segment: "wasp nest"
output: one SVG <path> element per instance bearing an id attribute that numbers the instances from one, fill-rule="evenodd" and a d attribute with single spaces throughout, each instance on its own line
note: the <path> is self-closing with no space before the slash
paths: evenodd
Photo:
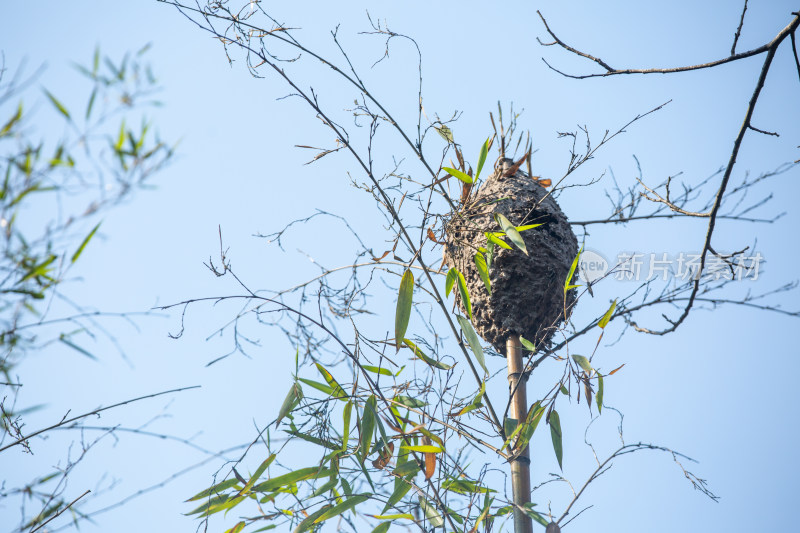
<path id="1" fill-rule="evenodd" d="M 568 291 L 565 302 L 564 283 L 578 251 L 577 240 L 566 217 L 549 192 L 527 174 L 519 170 L 509 175 L 514 163 L 508 159 L 500 159 L 495 171 L 457 215 L 453 216 L 447 224 L 444 257 L 448 265 L 456 267 L 464 276 L 472 304 L 473 324 L 477 332 L 500 353 L 505 353 L 505 341 L 512 336 L 522 336 L 538 345 L 549 342 L 551 336 L 569 313 L 575 298 L 574 290 Z M 494 217 L 495 213 L 503 214 L 514 226 L 544 224 L 538 227 L 520 232 L 529 255 L 512 245 L 512 250 L 495 246 L 489 272 L 491 291 L 489 295 L 475 265 L 475 253 L 487 244 L 486 232 L 502 232 Z M 464 311 L 463 303 L 457 294 L 458 306 Z"/>

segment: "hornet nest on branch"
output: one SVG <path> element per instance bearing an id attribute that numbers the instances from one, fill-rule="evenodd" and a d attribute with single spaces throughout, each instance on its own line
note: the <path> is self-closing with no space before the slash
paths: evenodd
<path id="1" fill-rule="evenodd" d="M 459 212 L 452 215 L 445 226 L 446 242 L 443 254 L 447 264 L 458 269 L 464 276 L 472 306 L 472 321 L 477 333 L 504 354 L 506 339 L 521 335 L 539 347 L 547 344 L 558 327 L 569 315 L 575 300 L 575 289 L 564 291 L 565 282 L 578 251 L 577 240 L 566 217 L 548 191 L 510 159 L 502 158 L 496 163 L 494 172 L 474 195 L 470 196 Z M 507 248 L 487 243 L 487 234 L 501 232 L 496 214 L 504 216 L 514 227 L 523 229 L 518 233 L 523 239 L 527 254 L 515 245 Z M 487 259 L 491 293 L 487 289 L 476 265 L 476 256 L 481 248 L 491 252 L 482 256 Z M 459 307 L 464 312 L 464 302 L 455 290 Z M 523 226 L 542 224 L 529 230 Z M 501 234 L 493 236 L 507 242 Z"/>

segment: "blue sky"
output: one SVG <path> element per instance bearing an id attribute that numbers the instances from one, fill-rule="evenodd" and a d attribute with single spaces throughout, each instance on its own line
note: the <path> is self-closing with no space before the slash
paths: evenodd
<path id="1" fill-rule="evenodd" d="M 231 278 L 215 278 L 202 263 L 218 254 L 218 226 L 237 274 L 257 289 L 284 289 L 317 273 L 308 256 L 329 268 L 350 262 L 354 244 L 330 219 L 289 232 L 284 252 L 256 237 L 320 209 L 347 217 L 371 248 L 386 249 L 383 221 L 370 198 L 348 184 L 357 167 L 342 153 L 305 167 L 310 154 L 293 146 L 330 144 L 329 135 L 298 99 L 276 100 L 290 92 L 275 76 L 254 80 L 239 61 L 229 66 L 220 45 L 167 5 L 141 0 L 124 4 L 39 2 L 8 5 L 0 22 L 0 47 L 8 64 L 48 65 L 39 81 L 68 105 L 84 103 L 88 91 L 69 64 L 89 61 L 96 45 L 113 58 L 152 42 L 149 57 L 162 86 L 163 107 L 148 113 L 164 139 L 181 139 L 175 162 L 158 177 L 156 190 L 143 192 L 105 217 L 100 240 L 92 243 L 66 292 L 88 306 L 107 311 L 141 311 L 189 298 L 241 293 Z M 762 55 L 712 70 L 665 76 L 568 80 L 547 69 L 540 57 L 571 72 L 595 71 L 592 65 L 535 42 L 548 39 L 535 11 L 539 8 L 562 39 L 619 67 L 667 67 L 708 61 L 728 55 L 741 8 L 738 2 L 605 3 L 511 2 L 499 7 L 473 2 L 411 3 L 381 6 L 361 2 L 266 6 L 315 49 L 339 60 L 329 32 L 340 23 L 339 35 L 375 93 L 407 128 L 414 123 L 417 94 L 416 51 L 406 43 L 393 41 L 388 60 L 370 68 L 385 50 L 382 39 L 357 33 L 369 29 L 366 11 L 417 40 L 423 55 L 423 98 L 427 116 L 462 114 L 452 131 L 472 159 L 490 131 L 488 113 L 500 102 L 524 109 L 519 126 L 532 131 L 535 147 L 534 172 L 556 179 L 564 172 L 570 146 L 556 134 L 585 124 L 596 137 L 671 99 L 668 107 L 630 127 L 573 178 L 579 183 L 607 173 L 600 185 L 563 194 L 558 201 L 571 220 L 589 219 L 609 211 L 603 191 L 611 174 L 628 186 L 638 174 L 635 155 L 650 184 L 680 173 L 688 183 L 706 178 L 726 162 L 762 64 Z M 645 452 L 623 460 L 590 488 L 583 503 L 594 506 L 564 529 L 571 531 L 777 530 L 791 531 L 800 467 L 794 448 L 798 435 L 793 413 L 796 318 L 724 306 L 713 311 L 697 309 L 676 333 L 660 338 L 627 332 L 620 342 L 601 347 L 603 368 L 626 367 L 606 383 L 606 402 L 625 414 L 625 440 L 651 442 L 674 448 L 701 462 L 691 467 L 722 499 L 715 504 L 693 490 L 669 456 Z M 159 390 L 198 384 L 203 388 L 106 413 L 98 424 L 136 427 L 163 413 L 148 429 L 189 438 L 207 449 L 221 449 L 250 441 L 256 425 L 272 420 L 288 389 L 295 348 L 275 330 L 251 328 L 260 345 L 207 368 L 206 363 L 231 349 L 230 335 L 207 337 L 233 316 L 238 304 L 191 307 L 180 341 L 167 336 L 181 327 L 178 315 L 140 319 L 136 329 L 125 323 L 108 323 L 131 363 L 101 341 L 93 349 L 102 355 L 97 363 L 63 348 L 34 353 L 21 368 L 24 403 L 50 406 L 27 420 L 31 429 L 58 420 L 67 408 L 76 413 Z M 761 215 L 787 214 L 772 225 L 721 222 L 714 243 L 718 250 L 733 251 L 756 241 L 767 263 L 758 281 L 738 290 L 767 291 L 797 278 L 798 172 L 796 168 L 753 190 L 754 198 L 774 194 Z M 92 502 L 87 512 L 161 481 L 204 457 L 182 445 L 131 435 L 97 446 L 69 487 L 77 496 L 104 474 L 119 481 L 114 490 Z M 757 127 L 781 133 L 778 139 L 748 132 L 733 176 L 766 171 L 800 158 L 800 104 L 797 72 L 785 45 L 776 57 L 754 117 Z M 82 526 L 83 531 L 193 530 L 195 525 L 182 501 L 208 485 L 217 465 L 211 463 Z M 704 222 L 649 222 L 624 228 L 594 227 L 585 243 L 611 260 L 624 250 L 673 254 L 700 251 L 705 233 Z M 766 43 L 789 22 L 794 5 L 787 1 L 750 1 L 738 51 Z M 65 447 L 79 436 L 59 434 L 37 444 L 35 456 L 0 456 L 2 475 L 17 481 L 64 461 Z M 565 475 L 578 485 L 593 468 L 591 452 L 583 443 L 587 408 L 572 403 L 565 431 Z M 355 94 L 315 65 L 300 63 L 296 72 L 301 85 L 317 89 L 326 105 L 344 118 Z M 578 309 L 584 319 L 602 314 L 610 300 L 631 288 L 610 280 Z M 35 102 L 37 131 L 61 135 L 55 115 L 35 88 L 24 99 Z M 547 438 L 533 443 L 535 481 L 558 469 Z M 544 491 L 539 503 L 560 513 L 570 494 L 564 485 Z M 609 417 L 593 428 L 603 446 L 613 446 L 617 420 Z M 17 523 L 19 508 L 0 502 L 0 525 Z M 391 331 L 393 302 L 376 303 L 379 320 Z M 770 301 L 796 310 L 797 291 Z M 382 145 L 378 161 L 385 166 L 394 145 Z M 611 323 L 606 340 L 616 339 L 623 325 Z"/>

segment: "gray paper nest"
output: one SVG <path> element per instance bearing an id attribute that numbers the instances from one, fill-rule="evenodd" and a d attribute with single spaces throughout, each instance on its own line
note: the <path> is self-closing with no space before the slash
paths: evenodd
<path id="1" fill-rule="evenodd" d="M 448 265 L 454 266 L 464 275 L 472 305 L 474 326 L 478 334 L 494 346 L 498 352 L 505 353 L 505 342 L 511 336 L 520 335 L 540 346 L 549 342 L 556 329 L 564 320 L 564 283 L 578 250 L 576 238 L 566 217 L 548 191 L 521 170 L 510 176 L 503 175 L 514 163 L 508 159 L 500 159 L 495 171 L 458 215 L 451 217 L 447 224 L 444 257 Z M 474 256 L 479 247 L 486 247 L 486 231 L 501 231 L 493 217 L 495 212 L 503 214 L 515 226 L 543 223 L 540 227 L 521 232 L 528 255 L 513 245 L 511 250 L 495 246 L 494 257 L 489 271 L 492 291 L 490 296 L 475 267 Z M 575 299 L 575 290 L 567 292 L 566 307 L 568 316 Z M 464 312 L 463 303 L 456 293 L 459 308 Z"/>

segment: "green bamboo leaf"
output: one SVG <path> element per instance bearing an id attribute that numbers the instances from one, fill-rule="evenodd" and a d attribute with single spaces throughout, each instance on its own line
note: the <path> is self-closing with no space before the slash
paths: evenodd
<path id="1" fill-rule="evenodd" d="M 221 482 L 214 485 L 198 493 L 192 497 L 186 500 L 186 502 L 196 501 L 198 500 L 207 498 L 209 495 L 214 494 L 220 493 L 226 490 L 235 486 L 240 483 L 237 479 L 233 478 Z"/>
<path id="2" fill-rule="evenodd" d="M 347 395 L 343 389 L 333 377 L 330 372 L 325 369 L 320 363 L 315 363 L 318 370 L 328 384 L 332 390 L 331 396 L 333 396 L 346 401 Z"/>
<path id="3" fill-rule="evenodd" d="M 303 378 L 298 378 L 298 380 L 326 394 L 333 396 L 334 394 L 334 389 L 328 386 L 318 382 L 309 379 Z"/>
<path id="4" fill-rule="evenodd" d="M 471 302 L 466 283 L 465 279 L 463 275 L 460 271 L 457 271 L 458 285 L 459 293 L 460 295 L 468 316 L 471 321 L 472 319 L 472 309 Z"/>
<path id="5" fill-rule="evenodd" d="M 414 353 L 414 355 L 422 360 L 427 364 L 432 367 L 444 370 L 449 370 L 452 366 L 443 363 L 426 355 L 419 349 L 417 345 L 408 339 L 403 339 L 404 344 L 411 349 Z"/>
<path id="6" fill-rule="evenodd" d="M 395 326 L 395 335 L 396 351 L 399 351 L 402 340 L 404 339 L 410 318 L 412 304 L 414 280 L 414 276 L 410 269 L 407 269 L 403 275 L 400 286 L 399 291 L 396 309 Z"/>
<path id="7" fill-rule="evenodd" d="M 241 495 L 247 493 L 254 485 L 263 474 L 270 465 L 276 458 L 276 454 L 272 453 L 267 459 L 265 459 L 262 463 L 257 469 L 250 479 L 247 483 L 239 493 Z"/>
<path id="8" fill-rule="evenodd" d="M 359 445 L 360 451 L 360 462 L 363 464 L 366 458 L 369 453 L 372 440 L 375 431 L 377 414 L 376 409 L 376 397 L 372 394 L 365 403 L 363 415 L 362 416 L 360 429 L 361 433 Z"/>
<path id="9" fill-rule="evenodd" d="M 390 529 L 391 523 L 392 522 L 383 522 L 374 528 L 371 533 L 385 533 Z"/>
<path id="10" fill-rule="evenodd" d="M 316 466 L 299 469 L 270 479 L 254 486 L 252 491 L 259 492 L 272 492 L 281 488 L 289 486 L 305 480 L 329 477 L 336 474 L 332 470 Z"/>
<path id="11" fill-rule="evenodd" d="M 450 292 L 451 292 L 457 278 L 457 274 L 458 270 L 453 267 L 448 270 L 446 277 L 446 296 L 449 296 Z"/>
<path id="12" fill-rule="evenodd" d="M 556 455 L 560 469 L 563 470 L 562 461 L 563 452 L 562 437 L 562 433 L 558 412 L 554 410 L 550 413 L 549 422 L 553 447 L 554 451 Z"/>
<path id="13" fill-rule="evenodd" d="M 298 405 L 303 397 L 302 388 L 296 381 L 291 387 L 279 411 L 277 420 L 276 421 L 276 428 L 282 419 Z"/>
<path id="14" fill-rule="evenodd" d="M 515 229 L 519 232 L 521 233 L 521 232 L 536 228 L 537 227 L 544 225 L 544 223 L 540 223 L 536 224 L 526 225 L 521 226 L 517 226 Z"/>
<path id="15" fill-rule="evenodd" d="M 303 433 L 296 429 L 286 430 L 286 433 L 293 436 L 301 439 L 316 445 L 335 451 L 341 451 L 341 446 L 339 443 L 321 439 L 317 437 L 304 433 Z"/>
<path id="16" fill-rule="evenodd" d="M 483 486 L 475 480 L 463 479 L 447 478 L 442 484 L 442 489 L 458 493 L 463 495 L 481 493 L 492 493 L 497 491 Z"/>
<path id="17" fill-rule="evenodd" d="M 122 148 L 125 138 L 125 120 L 123 119 L 121 123 L 120 128 L 117 139 L 117 141 L 113 146 L 115 152 L 119 155 L 121 154 Z"/>
<path id="18" fill-rule="evenodd" d="M 314 520 L 314 523 L 317 524 L 346 512 L 357 505 L 366 501 L 373 495 L 369 493 L 365 493 L 351 497 L 329 509 Z"/>
<path id="19" fill-rule="evenodd" d="M 353 404 L 352 401 L 348 401 L 345 406 L 343 410 L 343 433 L 342 450 L 346 452 L 349 438 L 350 430 L 350 421 Z"/>
<path id="20" fill-rule="evenodd" d="M 607 311 L 598 323 L 599 327 L 604 329 L 608 324 L 615 310 L 617 303 L 617 299 L 615 299 Z"/>
<path id="21" fill-rule="evenodd" d="M 62 114 L 71 122 L 70 114 L 60 101 L 51 93 L 45 89 L 43 89 L 44 92 L 54 106 Z"/>
<path id="22" fill-rule="evenodd" d="M 326 512 L 334 506 L 330 504 L 326 504 L 318 510 L 307 517 L 299 523 L 297 527 L 293 531 L 293 533 L 302 533 L 311 529 L 315 526 L 315 520 Z"/>
<path id="23" fill-rule="evenodd" d="M 512 242 L 516 246 L 527 255 L 528 254 L 524 240 L 517 230 L 503 214 L 499 213 L 494 214 L 495 219 L 505 233 Z"/>
<path id="24" fill-rule="evenodd" d="M 470 184 L 474 183 L 474 179 L 467 174 L 459 170 L 449 167 L 442 167 L 442 171 L 443 170 L 452 176 L 455 177 L 465 183 Z"/>
<path id="25" fill-rule="evenodd" d="M 478 252 L 474 255 L 474 259 L 479 275 L 483 281 L 489 295 L 491 295 L 491 282 L 490 280 L 487 262 L 482 253 Z"/>
<path id="26" fill-rule="evenodd" d="M 484 353 L 477 335 L 474 330 L 470 322 L 465 318 L 459 315 L 457 319 L 472 351 L 485 373 L 489 373 L 486 367 Z"/>
<path id="27" fill-rule="evenodd" d="M 231 499 L 231 496 L 227 494 L 220 494 L 211 498 L 190 512 L 184 515 L 188 516 L 201 513 L 201 516 L 209 514 L 213 514 L 213 509 L 218 507 Z"/>
<path id="28" fill-rule="evenodd" d="M 571 284 L 573 277 L 575 274 L 579 261 L 581 255 L 583 250 L 583 245 L 574 259 L 567 277 L 564 284 L 564 290 L 565 294 L 570 289 L 579 287 L 582 285 L 575 285 Z"/>
<path id="29" fill-rule="evenodd" d="M 531 503 L 527 503 L 522 506 L 525 508 L 525 513 L 542 526 L 546 527 L 549 525 L 549 521 L 532 508 L 535 504 Z"/>
<path id="30" fill-rule="evenodd" d="M 503 248 L 511 250 L 513 248 L 499 237 L 503 234 L 496 232 L 485 232 L 485 237 L 486 235 L 488 241 Z"/>
<path id="31" fill-rule="evenodd" d="M 374 366 L 368 365 L 362 365 L 363 369 L 377 374 L 384 375 L 392 377 L 393 373 L 386 368 L 382 368 Z"/>
<path id="32" fill-rule="evenodd" d="M 593 369 L 589 361 L 585 356 L 579 355 L 572 355 L 572 359 L 588 374 L 592 374 L 591 373 Z"/>
<path id="33" fill-rule="evenodd" d="M 490 139 L 488 137 L 481 147 L 475 176 L 475 180 L 477 180 L 485 163 L 488 153 Z"/>
<path id="34" fill-rule="evenodd" d="M 402 514 L 379 515 L 369 515 L 376 519 L 383 520 L 392 520 L 401 519 L 414 520 L 413 515 L 406 513 L 400 513 Z"/>
<path id="35" fill-rule="evenodd" d="M 520 337 L 520 342 L 523 348 L 531 352 L 536 352 L 537 350 L 535 344 L 521 336 Z"/>
<path id="36" fill-rule="evenodd" d="M 414 461 L 407 461 L 402 464 L 396 467 L 393 472 L 395 475 L 403 477 L 407 476 L 411 474 L 415 474 L 420 471 L 419 465 Z"/>
<path id="37" fill-rule="evenodd" d="M 415 408 L 419 408 L 423 407 L 427 405 L 426 403 L 418 399 L 403 395 L 398 395 L 393 398 L 393 400 L 407 407 Z"/>
<path id="38" fill-rule="evenodd" d="M 401 449 L 410 451 L 414 451 L 422 453 L 440 453 L 444 452 L 444 449 L 438 446 L 430 445 L 402 445 Z"/>
<path id="39" fill-rule="evenodd" d="M 85 115 L 85 119 L 88 120 L 90 117 L 94 104 L 97 93 L 97 87 L 95 87 L 92 92 L 89 99 Z"/>
<path id="40" fill-rule="evenodd" d="M 482 399 L 485 393 L 485 381 L 483 381 L 479 391 L 471 403 L 466 406 L 456 413 L 456 416 L 460 416 L 483 406 Z"/>
<path id="41" fill-rule="evenodd" d="M 505 417 L 503 426 L 505 435 L 512 435 L 521 425 L 517 419 L 509 417 Z"/>
<path id="42" fill-rule="evenodd" d="M 532 437 L 545 411 L 539 400 L 533 404 L 529 410 L 525 420 L 519 432 L 520 434 L 517 442 L 515 446 L 516 449 L 524 449 Z"/>
<path id="43" fill-rule="evenodd" d="M 395 483 L 393 492 L 389 498 L 383 510 L 384 513 L 402 500 L 405 495 L 409 492 L 412 486 L 404 477 L 395 478 Z M 413 476 L 415 474 L 409 474 L 409 476 Z"/>
<path id="44" fill-rule="evenodd" d="M 427 500 L 423 497 L 419 496 L 420 505 L 423 510 L 426 517 L 431 525 L 435 528 L 441 527 L 445 523 L 442 517 L 438 511 L 433 505 L 429 504 Z"/>
<path id="45" fill-rule="evenodd" d="M 15 123 L 16 123 L 22 118 L 23 107 L 21 102 L 18 107 L 16 112 L 2 128 L 0 128 L 0 137 L 6 136 L 11 130 Z"/>
<path id="46" fill-rule="evenodd" d="M 567 396 L 569 396 L 569 392 L 565 386 L 563 385 L 561 385 L 559 391 L 563 394 Z"/>
<path id="47" fill-rule="evenodd" d="M 489 240 L 486 247 L 486 263 L 487 271 L 490 271 L 491 269 L 493 259 L 495 250 L 495 243 Z"/>
<path id="48" fill-rule="evenodd" d="M 598 373 L 598 388 L 597 392 L 595 396 L 596 404 L 598 409 L 598 413 L 601 413 L 602 409 L 604 388 L 604 384 L 603 375 Z"/>

